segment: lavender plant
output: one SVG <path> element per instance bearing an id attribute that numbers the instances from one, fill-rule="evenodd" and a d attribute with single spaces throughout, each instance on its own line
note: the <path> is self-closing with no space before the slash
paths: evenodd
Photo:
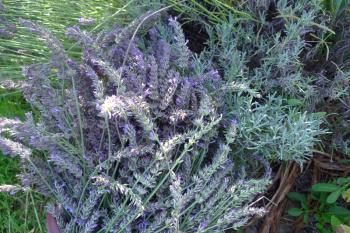
<path id="1" fill-rule="evenodd" d="M 327 94 L 319 86 L 317 79 L 318 73 L 309 70 L 309 61 L 313 60 L 318 56 L 319 46 L 318 39 L 328 33 L 334 33 L 325 26 L 328 20 L 321 7 L 317 1 L 249 1 L 243 4 L 237 4 L 238 9 L 248 13 L 255 19 L 246 21 L 229 16 L 227 22 L 206 26 L 207 31 L 209 37 L 206 49 L 198 56 L 199 64 L 213 65 L 222 75 L 224 79 L 239 94 L 231 94 L 224 97 L 227 111 L 239 119 L 237 130 L 238 134 L 239 151 L 244 151 L 243 156 L 247 151 L 258 151 L 260 155 L 270 159 L 291 160 L 297 161 L 301 164 L 312 155 L 312 151 L 321 135 L 328 132 L 320 127 L 324 121 L 320 115 L 312 113 L 321 111 L 315 106 L 326 97 L 319 94 Z M 345 87 L 332 82 L 330 89 L 339 95 L 346 92 Z"/>
<path id="2" fill-rule="evenodd" d="M 225 96 L 236 92 L 220 76 L 218 72 L 209 66 L 202 69 L 186 45 L 187 42 L 177 21 L 171 18 L 166 25 L 156 18 L 158 26 L 150 27 L 147 35 L 137 34 L 135 28 L 151 17 L 147 15 L 126 28 L 116 26 L 110 31 L 93 36 L 77 27 L 68 28 L 67 36 L 79 43 L 84 51 L 80 64 L 69 58 L 59 40 L 52 36 L 49 31 L 31 22 L 23 20 L 21 24 L 44 39 L 52 50 L 52 58 L 49 63 L 31 65 L 23 70 L 26 81 L 20 86 L 27 101 L 40 113 L 39 118 L 28 112 L 25 122 L 8 119 L 0 119 L 0 148 L 7 154 L 21 156 L 23 172 L 20 176 L 24 188 L 31 188 L 51 198 L 52 202 L 47 209 L 56 220 L 61 232 L 221 232 L 229 228 L 237 228 L 243 225 L 254 215 L 264 213 L 264 209 L 253 207 L 250 203 L 257 194 L 262 193 L 269 182 L 270 169 L 263 157 L 251 152 L 245 155 L 258 163 L 262 172 L 253 174 L 242 164 L 234 163 L 237 146 L 237 125 L 240 119 L 232 115 L 223 104 Z"/>
<path id="3" fill-rule="evenodd" d="M 227 79 L 232 80 L 239 78 L 244 80 L 251 84 L 264 95 L 275 92 L 277 89 L 279 94 L 296 98 L 307 98 L 313 94 L 310 89 L 313 81 L 311 74 L 304 72 L 304 62 L 316 52 L 315 46 L 308 44 L 309 36 L 320 37 L 325 32 L 332 31 L 324 25 L 327 21 L 326 16 L 322 16 L 322 9 L 316 1 L 252 1 L 241 6 L 255 18 L 257 22 L 242 22 L 231 17 L 227 23 L 219 24 L 208 28 L 209 39 L 206 59 L 215 60 L 220 67 L 230 67 L 225 70 L 225 75 Z M 316 22 L 321 19 L 320 23 Z"/>

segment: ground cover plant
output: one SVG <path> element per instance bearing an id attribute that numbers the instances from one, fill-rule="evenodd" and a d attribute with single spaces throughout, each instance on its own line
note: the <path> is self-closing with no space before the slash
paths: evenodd
<path id="1" fill-rule="evenodd" d="M 340 201 L 350 202 L 349 196 L 350 192 L 349 186 L 350 184 L 350 178 L 345 178 L 341 177 L 332 182 L 326 183 L 318 183 L 312 186 L 310 196 L 296 192 L 292 192 L 288 194 L 288 197 L 294 201 L 297 201 L 302 206 L 297 208 L 290 208 L 288 211 L 289 215 L 296 217 L 302 216 L 305 223 L 309 225 L 309 221 L 316 221 L 315 225 L 318 232 L 325 232 L 325 233 L 333 231 L 340 232 L 347 232 L 350 228 L 348 225 L 350 222 L 350 210 L 341 205 Z M 311 207 L 311 201 L 316 202 L 316 207 Z"/>

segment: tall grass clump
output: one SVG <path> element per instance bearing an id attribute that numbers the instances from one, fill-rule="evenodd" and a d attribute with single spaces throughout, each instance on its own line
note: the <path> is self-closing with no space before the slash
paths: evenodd
<path id="1" fill-rule="evenodd" d="M 20 18 L 34 21 L 44 25 L 56 36 L 62 40 L 65 47 L 70 55 L 76 58 L 80 57 L 80 50 L 76 47 L 72 41 L 66 40 L 64 35 L 66 27 L 79 24 L 88 31 L 101 31 L 106 25 L 110 25 L 118 15 L 120 23 L 124 21 L 130 21 L 126 12 L 128 2 L 122 5 L 120 1 L 97 0 L 77 1 L 70 1 L 66 0 L 60 1 L 48 1 L 40 0 L 36 1 L 30 0 L 2 0 L 0 11 L 0 52 L 2 55 L 0 58 L 0 80 L 9 79 L 19 79 L 23 77 L 21 73 L 21 67 L 27 65 L 39 62 L 45 62 L 51 57 L 50 50 L 43 42 L 41 38 L 35 38 L 24 28 L 18 23 Z"/>

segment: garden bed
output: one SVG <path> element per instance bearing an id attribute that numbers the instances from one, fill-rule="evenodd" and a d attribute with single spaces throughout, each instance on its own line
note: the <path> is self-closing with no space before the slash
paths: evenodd
<path id="1" fill-rule="evenodd" d="M 12 186 L 17 190 L 38 192 L 46 197 L 49 229 L 64 232 L 226 232 L 268 233 L 279 232 L 347 232 L 350 228 L 349 128 L 350 110 L 350 81 L 348 45 L 348 1 L 273 1 L 251 1 L 234 3 L 230 1 L 135 1 L 109 6 L 116 11 L 99 18 L 93 8 L 84 16 L 72 9 L 72 21 L 79 25 L 47 24 L 49 19 L 40 15 L 23 13 L 24 19 L 11 15 L 14 9 L 11 3 L 3 2 L 10 10 L 3 9 L 1 34 L 6 56 L 0 61 L 5 68 L 0 73 L 19 78 L 19 66 L 24 65 L 22 80 L 14 84 L 10 81 L 3 82 L 2 86 L 13 89 L 21 102 L 21 94 L 30 105 L 27 110 L 32 112 L 18 119 L 3 115 L 0 121 L 0 147 L 6 155 L 19 156 L 21 169 L 19 176 L 22 186 Z M 34 209 L 35 219 L 39 223 L 44 211 Z M 25 37 L 35 41 L 35 46 L 26 47 Z M 48 10 L 56 14 L 57 6 L 53 4 Z M 101 5 L 109 5 L 109 1 L 101 1 Z M 10 186 L 1 186 L 6 192 Z M 46 229 L 39 224 L 39 231 Z M 74 9 L 82 6 L 76 3 Z"/>

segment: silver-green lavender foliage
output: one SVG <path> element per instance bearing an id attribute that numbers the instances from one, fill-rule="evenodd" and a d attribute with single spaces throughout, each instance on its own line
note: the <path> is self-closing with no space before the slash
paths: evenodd
<path id="1" fill-rule="evenodd" d="M 312 155 L 312 150 L 326 130 L 320 128 L 323 121 L 319 114 L 312 113 L 318 110 L 314 107 L 318 104 L 332 92 L 332 96 L 339 96 L 348 90 L 348 86 L 338 85 L 342 82 L 331 82 L 334 87 L 329 86 L 328 94 L 319 85 L 316 78 L 319 74 L 308 71 L 306 66 L 307 62 L 312 61 L 318 53 L 317 41 L 315 38 L 321 37 L 330 31 L 325 25 L 327 21 L 318 1 L 258 1 L 252 0 L 240 5 L 238 9 L 248 13 L 256 20 L 242 20 L 232 17 L 225 23 L 208 26 L 207 30 L 209 37 L 206 48 L 199 56 L 199 67 L 214 66 L 223 73 L 223 78 L 238 94 L 225 96 L 227 111 L 238 119 L 237 140 L 240 145 L 238 150 L 243 152 L 242 157 L 248 151 L 254 151 L 269 159 L 294 160 L 300 163 Z M 310 37 L 313 38 L 314 44 L 310 43 Z"/>
<path id="2" fill-rule="evenodd" d="M 39 118 L 28 112 L 26 122 L 7 119 L 0 119 L 0 147 L 7 154 L 18 155 L 22 158 L 23 172 L 20 176 L 24 187 L 34 189 L 51 198 L 53 203 L 48 206 L 48 210 L 55 218 L 62 232 L 222 232 L 228 228 L 237 228 L 243 225 L 254 215 L 263 214 L 264 210 L 249 205 L 255 196 L 263 191 L 269 182 L 270 170 L 264 159 L 256 154 L 247 153 L 245 157 L 261 165 L 261 178 L 249 178 L 250 172 L 240 164 L 235 164 L 236 148 L 240 148 L 237 138 L 237 122 L 241 120 L 230 115 L 223 105 L 223 96 L 234 91 L 222 81 L 218 72 L 208 67 L 199 71 L 198 64 L 186 45 L 186 40 L 177 21 L 171 18 L 165 26 L 153 27 L 143 36 L 134 33 L 135 26 L 124 28 L 116 26 L 112 31 L 93 36 L 77 27 L 67 28 L 67 35 L 81 44 L 83 51 L 82 62 L 78 64 L 67 56 L 60 41 L 43 28 L 27 20 L 21 23 L 46 41 L 53 51 L 51 61 L 44 64 L 36 64 L 24 69 L 26 80 L 21 87 L 27 101 L 40 113 Z M 168 40 L 161 36 L 159 30 L 168 30 Z M 133 25 L 143 23 L 147 17 L 143 17 Z M 219 94 L 210 89 L 222 90 Z"/>

